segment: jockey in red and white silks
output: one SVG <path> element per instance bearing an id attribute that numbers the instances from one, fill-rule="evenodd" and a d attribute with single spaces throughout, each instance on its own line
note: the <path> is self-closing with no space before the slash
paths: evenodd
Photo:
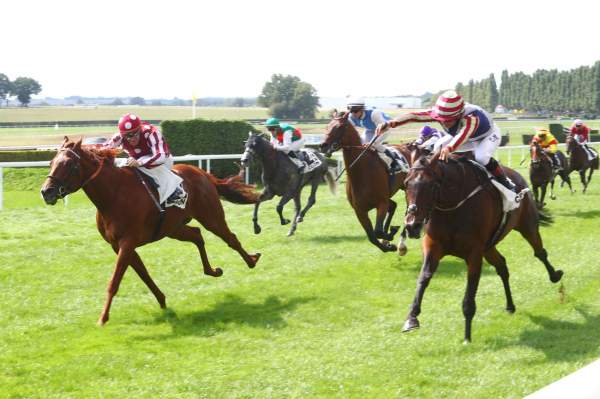
<path id="1" fill-rule="evenodd" d="M 158 186 L 159 203 L 163 203 L 181 184 L 182 178 L 172 172 L 173 160 L 169 147 L 159 129 L 151 124 L 141 121 L 136 115 L 128 113 L 119 120 L 119 132 L 106 142 L 105 147 L 112 148 L 122 147 L 130 157 L 125 165 L 132 167 L 136 167 L 145 174 L 152 177 Z"/>
<path id="2" fill-rule="evenodd" d="M 594 159 L 596 155 L 593 151 L 588 145 L 589 138 L 590 128 L 585 125 L 582 120 L 576 119 L 570 129 L 570 134 L 577 142 L 581 144 L 585 151 L 590 161 Z"/>
<path id="3" fill-rule="evenodd" d="M 386 132 L 389 127 L 393 128 L 411 122 L 431 122 L 436 121 L 440 123 L 447 134 L 435 143 L 435 149 L 441 149 L 440 159 L 445 160 L 451 152 L 463 152 L 472 151 L 477 162 L 483 166 L 491 173 L 506 187 L 514 191 L 514 186 L 506 177 L 498 162 L 492 157 L 494 152 L 500 144 L 501 136 L 499 128 L 495 125 L 490 115 L 479 106 L 464 103 L 462 97 L 452 90 L 448 90 L 438 98 L 434 107 L 428 111 L 408 113 L 386 123 L 379 125 L 377 129 L 378 138 L 377 143 L 385 140 Z"/>

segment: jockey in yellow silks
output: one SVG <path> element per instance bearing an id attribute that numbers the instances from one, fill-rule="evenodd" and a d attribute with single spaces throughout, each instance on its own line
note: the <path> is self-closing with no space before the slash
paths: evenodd
<path id="1" fill-rule="evenodd" d="M 537 142 L 548 156 L 551 160 L 554 168 L 556 169 L 560 169 L 560 161 L 557 155 L 558 147 L 557 149 L 558 142 L 556 138 L 550 133 L 548 129 L 544 128 L 537 128 L 536 133 L 532 139 L 532 142 Z"/>

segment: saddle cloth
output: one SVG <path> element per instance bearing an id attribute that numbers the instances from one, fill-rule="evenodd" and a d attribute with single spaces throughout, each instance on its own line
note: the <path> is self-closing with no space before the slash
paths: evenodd
<path id="1" fill-rule="evenodd" d="M 314 170 L 320 166 L 322 162 L 314 151 L 305 149 L 301 149 L 299 152 L 302 159 L 297 158 L 293 156 L 288 156 L 300 170 L 301 168 L 301 174 L 305 174 L 310 172 Z"/>
<path id="2" fill-rule="evenodd" d="M 500 192 L 503 203 L 503 212 L 507 212 L 516 209 L 521 205 L 521 201 L 529 190 L 529 188 L 524 188 L 518 193 L 513 192 L 497 181 L 491 173 L 481 165 L 475 161 L 469 160 L 472 165 L 480 170 L 485 173 L 492 183 L 498 190 Z M 511 179 L 507 175 L 507 179 L 514 184 Z"/>
<path id="3" fill-rule="evenodd" d="M 396 174 L 409 171 L 409 166 L 408 162 L 402 153 L 395 148 L 390 146 L 385 146 L 386 149 L 394 154 L 394 159 L 397 159 L 400 164 L 401 168 L 400 170 L 395 170 L 393 174 Z M 379 156 L 384 162 L 389 172 L 391 169 L 391 164 L 393 159 L 386 155 L 384 152 L 376 151 Z"/>

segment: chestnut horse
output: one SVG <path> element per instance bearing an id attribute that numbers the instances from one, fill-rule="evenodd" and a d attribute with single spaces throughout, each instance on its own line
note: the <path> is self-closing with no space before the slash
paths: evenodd
<path id="1" fill-rule="evenodd" d="M 400 189 L 404 189 L 403 183 L 406 173 L 400 173 L 391 178 L 385 165 L 375 150 L 370 150 L 362 154 L 365 147 L 362 143 L 358 132 L 348 119 L 349 114 L 344 112 L 335 115 L 333 120 L 327 126 L 324 140 L 320 146 L 321 151 L 328 156 L 342 148 L 345 167 L 347 173 L 346 192 L 348 200 L 353 208 L 370 242 L 385 252 L 396 250 L 396 246 L 390 243 L 399 228 L 398 226 L 390 226 L 397 204 L 391 198 Z M 409 163 L 411 162 L 411 151 L 408 144 L 392 146 L 401 152 Z M 370 210 L 376 208 L 376 220 L 374 229 L 368 214 Z M 400 243 L 398 249 L 401 255 L 407 253 L 403 235 L 403 239 Z"/>
<path id="2" fill-rule="evenodd" d="M 41 189 L 42 196 L 47 204 L 54 205 L 59 199 L 82 188 L 97 209 L 96 220 L 99 232 L 117 254 L 116 266 L 108 286 L 107 298 L 98 322 L 101 326 L 109 320 L 110 307 L 127 267 L 131 265 L 156 298 L 162 309 L 166 307 L 165 296 L 153 281 L 136 250 L 140 246 L 168 237 L 194 243 L 199 251 L 205 274 L 215 277 L 222 276 L 221 268 L 212 268 L 209 262 L 200 228 L 187 226 L 188 221 L 195 219 L 207 229 L 218 236 L 241 255 L 248 267 L 253 268 L 259 260 L 260 254 L 247 254 L 236 237 L 227 226 L 222 205 L 219 199 L 220 195 L 231 202 L 245 204 L 256 203 L 258 196 L 253 187 L 241 183 L 239 177 L 219 179 L 194 166 L 179 164 L 173 168 L 183 179 L 183 185 L 189 196 L 185 209 L 174 207 L 166 208 L 162 220 L 155 202 L 132 168 L 127 167 L 119 168 L 114 165 L 115 150 L 100 150 L 82 147 L 81 140 L 73 143 L 66 138 L 50 165 L 50 172 Z"/>
<path id="3" fill-rule="evenodd" d="M 555 200 L 556 198 L 553 191 L 556 174 L 560 176 L 562 180 L 561 187 L 566 181 L 571 192 L 573 191 L 568 171 L 568 163 L 566 157 L 561 151 L 557 151 L 557 154 L 561 168 L 555 175 L 554 167 L 549 155 L 545 153 L 537 141 L 533 141 L 530 145 L 530 156 L 531 160 L 530 164 L 529 173 L 536 204 L 540 209 L 545 205 L 544 201 L 548 184 L 550 183 L 550 199 Z"/>
<path id="4" fill-rule="evenodd" d="M 452 159 L 447 163 L 438 160 L 439 152 L 430 158 L 420 157 L 411 168 L 405 181 L 407 206 L 406 227 L 411 238 L 418 238 L 423 227 L 425 227 L 425 235 L 422 241 L 423 263 L 417 282 L 417 291 L 402 331 L 409 331 L 419 327 L 418 315 L 421 311 L 421 304 L 425 290 L 437 268 L 440 260 L 448 254 L 464 259 L 468 269 L 466 290 L 462 306 L 465 319 L 465 342 L 470 342 L 472 320 L 476 311 L 475 298 L 480 278 L 483 257 L 494 266 L 503 283 L 506 297 L 506 310 L 511 313 L 515 311 L 509 283 L 509 274 L 505 259 L 495 247 L 512 229 L 519 231 L 532 247 L 535 255 L 546 267 L 550 280 L 555 283 L 561 279 L 563 272 L 555 269 L 549 262 L 539 231 L 539 220 L 550 222 L 549 218 L 538 212 L 530 192 L 522 198 L 519 208 L 509 212 L 503 227 L 503 207 L 499 192 L 484 173 L 468 161 Z M 527 187 L 525 180 L 515 171 L 504 167 L 505 173 L 518 186 L 519 191 Z"/>
<path id="5" fill-rule="evenodd" d="M 570 154 L 570 158 L 569 162 L 570 166 L 570 171 L 578 171 L 583 187 L 583 194 L 585 192 L 593 174 L 593 171 L 599 167 L 599 158 L 597 157 L 590 161 L 586 152 L 582 145 L 571 135 L 569 135 L 566 140 L 567 150 L 567 154 Z M 586 172 L 589 168 L 589 173 L 586 179 Z"/>

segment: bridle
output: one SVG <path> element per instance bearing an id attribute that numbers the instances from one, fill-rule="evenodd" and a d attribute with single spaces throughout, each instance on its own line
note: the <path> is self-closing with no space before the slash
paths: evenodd
<path id="1" fill-rule="evenodd" d="M 69 148 L 63 148 L 57 152 L 65 152 L 73 155 L 77 158 L 78 162 L 73 164 L 69 167 L 67 175 L 64 180 L 68 182 L 74 174 L 79 174 L 80 170 L 81 156 L 71 149 Z M 51 174 L 46 176 L 49 179 L 56 182 L 58 186 L 58 193 L 61 199 L 72 193 L 78 189 L 70 189 L 61 179 Z M 99 165 L 95 172 L 87 179 L 81 184 L 80 188 L 82 188 L 96 177 L 97 177 L 101 170 L 104 164 L 104 158 L 101 158 Z"/>
<path id="2" fill-rule="evenodd" d="M 433 199 L 427 209 L 423 224 L 426 224 L 430 218 L 434 209 L 444 212 L 454 211 L 462 206 L 470 199 L 483 190 L 483 184 L 480 184 L 474 189 L 463 199 L 453 206 L 449 207 L 442 207 L 438 205 L 441 190 L 443 186 L 445 174 L 443 167 L 440 167 L 441 175 L 438 175 L 434 172 L 433 188 Z M 416 212 L 417 208 L 416 204 L 411 204 L 407 207 L 406 214 Z M 417 170 L 427 170 L 428 166 L 421 165 L 411 166 L 410 171 Z"/>

